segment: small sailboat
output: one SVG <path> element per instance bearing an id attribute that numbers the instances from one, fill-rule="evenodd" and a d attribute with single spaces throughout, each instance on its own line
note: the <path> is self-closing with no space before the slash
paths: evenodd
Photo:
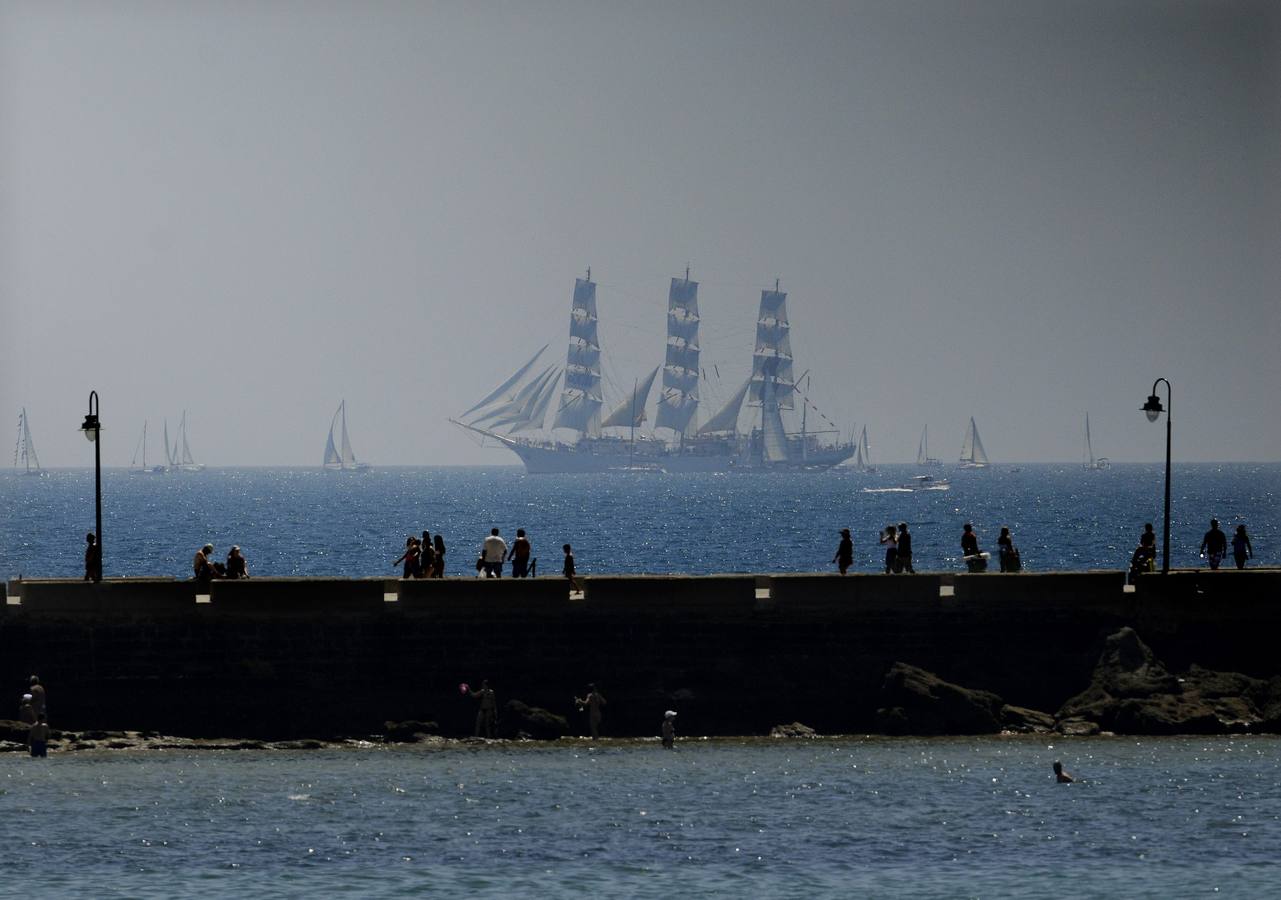
<path id="1" fill-rule="evenodd" d="M 1107 457 L 1095 457 L 1092 448 L 1089 420 L 1087 411 L 1085 422 L 1084 457 L 1083 468 L 1087 470 L 1101 470 L 1110 468 L 1110 462 Z"/>
<path id="2" fill-rule="evenodd" d="M 918 447 L 917 465 L 923 467 L 939 467 L 943 465 L 940 459 L 929 457 L 928 444 L 928 426 L 924 426 Z"/>
<path id="3" fill-rule="evenodd" d="M 168 471 L 168 467 L 164 465 L 156 465 L 148 468 L 146 457 L 147 451 L 147 421 L 144 419 L 144 427 L 130 464 L 130 473 L 157 474 L 164 474 Z M 138 461 L 141 455 L 141 462 Z"/>
<path id="4" fill-rule="evenodd" d="M 973 417 L 971 417 L 964 439 L 959 461 L 961 468 L 986 468 L 989 464 L 988 458 L 984 448 Z"/>
<path id="5" fill-rule="evenodd" d="M 875 467 L 871 464 L 870 455 L 870 446 L 868 440 L 866 426 L 864 425 L 856 444 L 855 455 L 853 466 L 857 471 L 872 472 L 876 472 Z"/>
<path id="6" fill-rule="evenodd" d="M 332 419 L 325 450 L 323 468 L 327 471 L 364 471 L 371 468 L 370 464 L 357 461 L 349 439 L 345 416 L 345 398 L 340 404 Z M 341 453 L 335 441 L 335 428 L 338 427 L 341 418 L 340 431 Z"/>
<path id="7" fill-rule="evenodd" d="M 24 475 L 43 476 L 47 474 L 41 467 L 32 440 L 29 425 L 29 420 L 24 408 L 22 408 L 18 423 L 18 438 L 15 450 L 14 464 L 15 468 L 22 466 Z"/>
<path id="8" fill-rule="evenodd" d="M 202 471 L 206 466 L 195 461 L 192 455 L 188 444 L 186 428 L 187 415 L 184 409 L 171 453 L 167 450 L 171 468 L 177 471 L 190 472 Z"/>

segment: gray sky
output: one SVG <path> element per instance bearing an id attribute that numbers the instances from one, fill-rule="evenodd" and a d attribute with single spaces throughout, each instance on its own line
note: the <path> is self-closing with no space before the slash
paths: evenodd
<path id="1" fill-rule="evenodd" d="M 25 404 L 46 466 L 92 462 L 77 428 L 91 387 L 101 392 L 107 464 L 128 464 L 142 426 L 188 411 L 192 447 L 206 464 L 319 464 L 330 416 L 344 396 L 356 454 L 375 464 L 516 463 L 504 450 L 479 450 L 447 421 L 499 383 L 544 342 L 563 357 L 573 278 L 593 266 L 608 373 L 621 390 L 661 361 L 667 280 L 689 264 L 701 287 L 705 364 L 720 369 L 727 394 L 747 371 L 759 290 L 780 278 L 789 298 L 797 372 L 812 369 L 814 402 L 840 425 L 867 424 L 877 461 L 910 460 L 927 422 L 934 455 L 955 460 L 967 418 L 975 415 L 992 461 L 1078 460 L 1087 409 L 1097 451 L 1121 462 L 1163 458 L 1163 435 L 1138 410 L 1158 375 L 1174 382 L 1176 459 L 1279 460 L 1281 364 L 1281 11 L 1267 3 L 741 3 L 0 3 L 0 408 L 10 425 Z"/>

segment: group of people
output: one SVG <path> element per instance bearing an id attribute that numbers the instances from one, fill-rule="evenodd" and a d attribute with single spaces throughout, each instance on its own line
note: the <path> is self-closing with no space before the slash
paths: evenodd
<path id="1" fill-rule="evenodd" d="M 509 546 L 502 536 L 499 528 L 494 527 L 484 540 L 476 562 L 476 577 L 501 578 L 505 562 L 511 562 L 511 578 L 537 577 L 537 558 L 532 556 L 532 545 L 524 528 L 517 528 L 515 541 Z M 577 592 L 576 567 L 571 544 L 566 543 L 562 546 L 563 555 L 562 575 L 569 581 L 571 589 Z"/>
<path id="2" fill-rule="evenodd" d="M 495 737 L 497 725 L 497 705 L 495 692 L 490 686 L 488 680 L 483 680 L 479 689 L 473 690 L 465 683 L 460 686 L 461 692 L 472 697 L 477 702 L 477 712 L 474 736 L 491 739 Z M 594 683 L 589 683 L 583 697 L 574 696 L 573 702 L 578 712 L 587 714 L 588 725 L 592 739 L 599 739 L 604 713 L 607 701 Z M 663 746 L 668 749 L 674 749 L 676 710 L 666 710 L 660 726 L 660 734 Z"/>
<path id="3" fill-rule="evenodd" d="M 237 545 L 232 546 L 224 563 L 213 561 L 214 545 L 209 542 L 195 553 L 192 563 L 194 581 L 207 582 L 216 579 L 244 579 L 249 577 L 246 559 Z"/>
<path id="4" fill-rule="evenodd" d="M 30 755 L 34 757 L 46 757 L 50 730 L 48 723 L 47 696 L 45 688 L 37 675 L 31 675 L 27 690 L 20 699 L 18 720 L 29 725 L 27 739 Z"/>
<path id="5" fill-rule="evenodd" d="M 1210 570 L 1218 570 L 1228 551 L 1229 541 L 1217 518 L 1211 518 L 1210 528 L 1204 535 L 1200 547 L 1200 555 L 1207 559 Z M 1152 523 L 1146 523 L 1138 545 L 1132 555 L 1130 566 L 1131 577 L 1155 570 L 1157 556 L 1155 531 Z M 1237 569 L 1244 569 L 1248 559 L 1253 558 L 1253 550 L 1245 524 L 1238 524 L 1230 543 L 1234 561 Z"/>
<path id="6" fill-rule="evenodd" d="M 433 537 L 429 531 L 423 530 L 421 538 L 411 535 L 406 538 L 405 552 L 392 563 L 392 567 L 403 564 L 402 575 L 403 579 L 443 578 L 445 572 L 446 546 L 442 536 L 439 532 Z"/>

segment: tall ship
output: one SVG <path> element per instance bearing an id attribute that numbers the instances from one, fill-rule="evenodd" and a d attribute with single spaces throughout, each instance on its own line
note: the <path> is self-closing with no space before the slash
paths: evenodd
<path id="1" fill-rule="evenodd" d="M 602 389 L 601 354 L 595 283 L 588 268 L 585 278 L 576 278 L 570 315 L 568 348 L 564 366 L 541 364 L 546 345 L 490 394 L 451 422 L 482 438 L 495 441 L 518 455 L 529 473 L 567 473 L 620 471 L 721 472 L 735 469 L 828 467 L 852 455 L 852 446 L 823 445 L 824 436 L 837 434 L 837 429 L 808 430 L 809 401 L 803 398 L 801 432 L 789 433 L 783 425 L 782 411 L 794 409 L 799 390 L 794 381 L 784 293 L 763 290 L 751 376 L 699 426 L 701 372 L 699 335 L 698 284 L 686 274 L 670 279 L 663 363 L 636 380 L 617 404 L 607 410 Z M 744 408 L 759 408 L 759 424 L 740 431 L 739 422 Z M 657 381 L 653 426 L 646 431 L 647 407 Z"/>

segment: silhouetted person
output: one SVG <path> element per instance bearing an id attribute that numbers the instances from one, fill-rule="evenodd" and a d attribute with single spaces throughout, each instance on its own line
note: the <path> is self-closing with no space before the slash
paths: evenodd
<path id="1" fill-rule="evenodd" d="M 517 536 L 511 547 L 507 557 L 512 563 L 511 574 L 513 578 L 523 578 L 528 576 L 528 570 L 531 551 L 531 546 L 524 529 L 520 527 L 517 531 Z"/>
<path id="2" fill-rule="evenodd" d="M 479 690 L 472 693 L 478 704 L 478 708 L 475 729 L 475 736 L 493 739 L 495 735 L 497 710 L 495 692 L 490 688 L 487 680 L 483 680 Z"/>
<path id="3" fill-rule="evenodd" d="M 429 531 L 423 530 L 420 546 L 420 556 L 416 578 L 431 578 L 434 567 L 434 559 L 435 553 Z"/>
<path id="4" fill-rule="evenodd" d="M 501 578 L 503 565 L 508 549 L 506 542 L 501 538 L 499 529 L 495 527 L 491 529 L 490 535 L 484 539 L 482 551 L 484 572 L 486 577 L 492 577 Z"/>
<path id="5" fill-rule="evenodd" d="M 588 691 L 586 696 L 582 698 L 575 698 L 575 704 L 580 712 L 586 709 L 588 713 L 590 731 L 593 739 L 600 738 L 600 725 L 603 715 L 603 709 L 606 704 L 606 700 L 599 692 L 594 684 L 588 684 Z"/>
<path id="6" fill-rule="evenodd" d="M 972 524 L 968 522 L 964 524 L 960 543 L 967 566 L 969 572 L 981 572 L 986 571 L 987 565 L 986 560 L 981 557 L 977 536 L 974 532 Z"/>
<path id="7" fill-rule="evenodd" d="M 442 535 L 438 532 L 434 537 L 434 559 L 432 577 L 437 578 L 444 578 L 446 546 Z"/>
<path id="8" fill-rule="evenodd" d="M 1205 533 L 1200 549 L 1201 554 L 1207 557 L 1211 570 L 1217 570 L 1227 550 L 1227 542 L 1225 534 L 1219 529 L 1219 521 L 1212 517 L 1210 530 Z"/>
<path id="9" fill-rule="evenodd" d="M 47 757 L 47 744 L 50 734 L 50 730 L 44 715 L 38 715 L 36 724 L 32 725 L 28 732 L 28 740 L 31 757 Z"/>
<path id="10" fill-rule="evenodd" d="M 403 563 L 402 579 L 408 579 L 413 577 L 418 569 L 418 563 L 420 551 L 417 537 L 409 536 L 406 540 L 406 551 L 392 563 L 392 567 Z"/>
<path id="11" fill-rule="evenodd" d="M 1232 545 L 1235 564 L 1238 569 L 1244 569 L 1247 558 L 1252 558 L 1253 554 L 1252 547 L 1244 524 L 1239 524 L 1232 539 Z"/>
<path id="12" fill-rule="evenodd" d="M 1057 783 L 1074 783 L 1074 778 L 1064 770 L 1060 761 L 1053 762 L 1053 770 L 1055 774 Z"/>
<path id="13" fill-rule="evenodd" d="M 853 545 L 849 528 L 841 529 L 841 540 L 832 561 L 838 565 L 840 574 L 844 575 L 852 564 L 853 560 Z"/>
<path id="14" fill-rule="evenodd" d="M 661 725 L 662 746 L 667 749 L 674 749 L 675 732 L 674 725 L 674 720 L 677 714 L 675 711 L 669 710 L 665 712 L 664 720 Z"/>
<path id="15" fill-rule="evenodd" d="M 226 578 L 231 579 L 244 579 L 249 577 L 247 569 L 247 562 L 238 545 L 233 545 L 230 550 L 227 558 L 225 568 Z"/>
<path id="16" fill-rule="evenodd" d="M 21 698 L 20 703 L 18 720 L 29 725 L 34 725 L 38 719 L 32 704 L 32 695 L 26 692 Z"/>
<path id="17" fill-rule="evenodd" d="M 193 577 L 196 582 L 207 583 L 212 579 L 221 577 L 211 561 L 210 557 L 214 551 L 214 545 L 206 544 L 196 552 L 193 558 Z"/>
<path id="18" fill-rule="evenodd" d="M 896 561 L 900 570 L 910 574 L 915 574 L 912 564 L 912 538 L 909 533 L 907 523 L 899 523 L 898 530 Z"/>
<path id="19" fill-rule="evenodd" d="M 890 574 L 895 571 L 897 564 L 897 535 L 895 526 L 891 525 L 886 527 L 879 539 L 880 544 L 885 546 L 885 574 Z"/>
<path id="20" fill-rule="evenodd" d="M 578 591 L 579 589 L 576 579 L 576 567 L 571 545 L 567 543 L 563 545 L 564 558 L 563 573 L 569 583 L 571 591 Z"/>
<path id="21" fill-rule="evenodd" d="M 1003 526 L 998 538 L 999 560 L 1000 572 L 1018 572 L 1021 568 L 1021 560 L 1018 552 L 1012 541 L 1009 528 Z"/>
<path id="22" fill-rule="evenodd" d="M 84 556 L 85 571 L 83 580 L 97 582 L 101 580 L 101 556 L 95 533 L 86 533 L 86 545 Z"/>
<path id="23" fill-rule="evenodd" d="M 47 696 L 45 688 L 37 675 L 31 675 L 29 681 L 29 686 L 28 690 L 32 697 L 32 706 L 36 716 L 47 715 L 48 710 L 47 703 Z"/>

